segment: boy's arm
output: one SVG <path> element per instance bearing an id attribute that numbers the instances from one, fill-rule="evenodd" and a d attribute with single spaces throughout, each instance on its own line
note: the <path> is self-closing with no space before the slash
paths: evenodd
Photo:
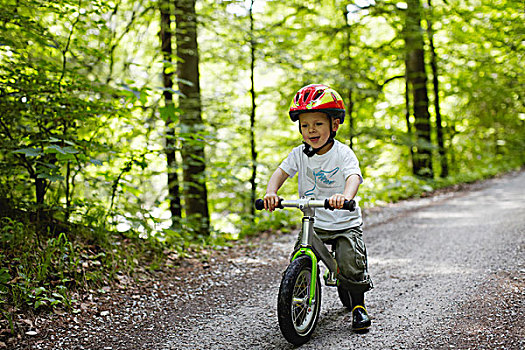
<path id="1" fill-rule="evenodd" d="M 273 211 L 277 205 L 279 201 L 279 197 L 277 195 L 278 190 L 280 189 L 284 182 L 289 176 L 286 172 L 284 172 L 279 166 L 272 175 L 268 183 L 266 193 L 264 197 L 264 206 L 266 210 Z"/>
<path id="2" fill-rule="evenodd" d="M 359 175 L 353 174 L 346 179 L 344 191 L 342 194 L 335 194 L 329 198 L 329 202 L 331 206 L 337 209 L 342 208 L 345 200 L 352 200 L 355 196 L 357 194 L 358 188 L 361 182 L 361 179 Z"/>

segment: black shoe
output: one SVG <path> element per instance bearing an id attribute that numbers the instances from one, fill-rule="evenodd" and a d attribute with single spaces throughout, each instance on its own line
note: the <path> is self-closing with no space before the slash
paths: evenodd
<path id="1" fill-rule="evenodd" d="M 362 331 L 368 329 L 371 325 L 371 321 L 366 310 L 364 306 L 360 305 L 358 305 L 353 308 L 352 315 L 353 316 L 352 323 L 352 329 L 355 331 Z"/>

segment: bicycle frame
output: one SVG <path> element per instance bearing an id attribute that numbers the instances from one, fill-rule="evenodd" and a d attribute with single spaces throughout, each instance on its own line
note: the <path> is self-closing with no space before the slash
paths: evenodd
<path id="1" fill-rule="evenodd" d="M 321 299 L 321 284 L 318 278 L 319 260 L 323 262 L 328 269 L 325 279 L 325 286 L 337 286 L 339 297 L 344 306 L 350 309 L 351 303 L 349 291 L 357 289 L 365 291 L 370 288 L 369 282 L 354 282 L 342 275 L 339 271 L 334 251 L 330 252 L 323 242 L 315 232 L 314 228 L 315 216 L 315 208 L 321 208 L 335 210 L 330 204 L 329 199 L 321 200 L 306 198 L 295 200 L 286 200 L 279 198 L 277 205 L 271 205 L 262 199 L 257 199 L 254 204 L 257 210 L 278 208 L 283 209 L 287 207 L 300 209 L 303 213 L 301 232 L 289 265 L 283 273 L 279 290 L 277 306 L 279 326 L 284 337 L 291 343 L 295 345 L 302 345 L 310 339 L 319 318 Z M 340 210 L 353 211 L 357 208 L 354 200 L 345 200 Z M 326 243 L 331 244 L 334 248 L 334 240 Z M 311 274 L 310 281 L 307 280 L 309 272 Z"/>
<path id="2" fill-rule="evenodd" d="M 326 208 L 326 202 L 323 200 L 317 200 L 306 198 L 302 198 L 298 200 L 281 200 L 281 207 L 294 207 L 300 209 L 303 213 L 301 233 L 301 239 L 299 243 L 299 248 L 292 258 L 292 261 L 302 255 L 307 255 L 312 260 L 312 265 L 311 286 L 316 286 L 318 263 L 319 258 L 323 262 L 330 272 L 329 277 L 332 285 L 337 285 L 337 280 L 333 276 L 338 274 L 338 267 L 337 262 L 325 245 L 314 231 L 315 213 L 315 208 Z M 311 306 L 315 296 L 315 287 L 310 288 L 309 306 Z"/>

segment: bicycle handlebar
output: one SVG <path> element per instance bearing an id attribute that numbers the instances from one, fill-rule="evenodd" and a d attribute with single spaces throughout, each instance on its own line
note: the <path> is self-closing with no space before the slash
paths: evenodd
<path id="1" fill-rule="evenodd" d="M 322 208 L 332 210 L 336 209 L 330 205 L 328 199 L 322 200 L 316 200 L 307 198 L 303 198 L 296 200 L 285 200 L 280 198 L 277 206 L 276 207 L 280 209 L 284 209 L 286 207 L 293 207 L 301 209 L 306 208 Z M 356 206 L 357 205 L 353 199 L 349 201 L 345 200 L 343 206 L 340 210 L 354 211 Z M 264 199 L 257 199 L 255 202 L 255 208 L 258 210 L 264 210 Z"/>

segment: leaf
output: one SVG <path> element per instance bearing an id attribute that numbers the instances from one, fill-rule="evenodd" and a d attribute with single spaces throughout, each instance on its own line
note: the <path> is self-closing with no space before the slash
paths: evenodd
<path id="1" fill-rule="evenodd" d="M 61 162 L 72 160 L 76 159 L 75 158 L 72 154 L 57 154 L 57 160 Z"/>
<path id="2" fill-rule="evenodd" d="M 60 181 L 64 180 L 64 177 L 61 175 L 56 175 L 43 173 L 39 173 L 37 176 L 37 178 L 43 179 L 42 178 L 50 180 L 51 182 Z"/>
<path id="3" fill-rule="evenodd" d="M 43 154 L 40 149 L 36 148 L 22 148 L 24 149 L 19 149 L 12 152 L 15 153 L 19 153 L 24 154 L 31 157 L 38 156 Z"/>
<path id="4" fill-rule="evenodd" d="M 194 85 L 193 82 L 190 81 L 185 79 L 179 78 L 178 77 L 177 81 L 188 86 L 192 87 Z M 179 94 L 183 95 L 182 93 Z"/>
<path id="5" fill-rule="evenodd" d="M 51 137 L 47 140 L 45 141 L 52 143 L 58 142 L 62 142 L 71 146 L 75 146 L 77 145 L 73 142 L 68 140 L 63 140 L 53 137 Z"/>
<path id="6" fill-rule="evenodd" d="M 130 92 L 134 95 L 137 100 L 140 100 L 141 96 L 141 95 L 140 91 L 134 89 L 130 87 L 126 84 L 121 84 L 121 85 L 126 91 Z"/>
<path id="7" fill-rule="evenodd" d="M 60 146 L 53 144 L 54 145 L 50 145 L 45 151 L 47 153 L 53 153 L 58 152 L 62 154 L 66 154 L 66 152 Z M 56 152 L 53 152 L 54 151 Z"/>
<path id="8" fill-rule="evenodd" d="M 129 192 L 135 196 L 138 197 L 141 193 L 142 192 L 138 189 L 132 186 L 122 183 L 121 186 L 124 192 Z"/>
<path id="9" fill-rule="evenodd" d="M 79 151 L 73 147 L 69 146 L 67 146 L 63 148 L 63 151 L 67 153 L 68 154 L 75 154 L 79 153 Z"/>
<path id="10" fill-rule="evenodd" d="M 140 96 L 139 100 L 143 105 L 146 104 L 148 97 L 148 93 L 144 91 L 142 91 L 140 92 Z"/>
<path id="11" fill-rule="evenodd" d="M 98 166 L 102 166 L 103 164 L 102 162 L 94 158 L 90 158 L 89 162 L 93 164 Z"/>
<path id="12" fill-rule="evenodd" d="M 43 294 L 41 293 L 46 291 L 47 290 L 43 287 L 39 287 L 34 290 L 35 296 L 39 296 L 41 294 Z"/>
<path id="13" fill-rule="evenodd" d="M 78 153 L 78 150 L 70 146 L 62 147 L 58 145 L 54 144 L 52 144 L 46 149 L 46 153 L 54 153 L 53 150 L 59 153 L 64 155 L 67 154 L 74 154 Z"/>
<path id="14" fill-rule="evenodd" d="M 35 309 L 37 309 L 41 306 L 46 306 L 47 304 L 48 303 L 44 300 L 37 300 L 35 303 Z"/>
<path id="15" fill-rule="evenodd" d="M 166 236 L 181 237 L 183 236 L 180 233 L 180 232 L 170 229 L 164 229 L 163 232 Z"/>
<path id="16" fill-rule="evenodd" d="M 161 118 L 165 121 L 169 121 L 173 122 L 175 119 L 176 115 L 180 110 L 176 108 L 173 104 L 169 104 L 169 105 L 162 107 L 159 108 Z"/>
<path id="17" fill-rule="evenodd" d="M 52 293 L 51 295 L 58 299 L 64 299 L 64 296 L 61 294 L 56 293 Z"/>
<path id="18" fill-rule="evenodd" d="M 0 283 L 5 283 L 10 280 L 11 280 L 11 277 L 8 270 L 5 268 L 1 268 L 0 271 Z"/>
<path id="19" fill-rule="evenodd" d="M 176 90 L 170 87 L 166 88 L 167 87 L 159 87 L 158 90 L 163 91 L 161 92 L 167 91 L 172 93 L 175 94 L 179 95 L 184 96 L 180 91 L 181 90 Z"/>

